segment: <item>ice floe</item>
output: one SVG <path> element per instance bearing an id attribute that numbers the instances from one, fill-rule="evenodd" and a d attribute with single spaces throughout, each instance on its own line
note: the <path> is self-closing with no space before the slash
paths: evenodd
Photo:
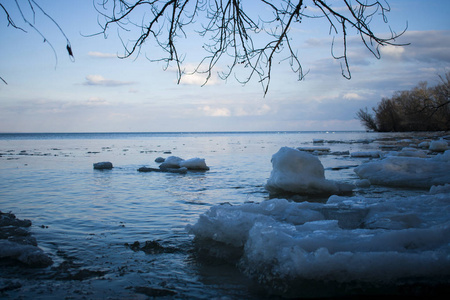
<path id="1" fill-rule="evenodd" d="M 434 185 L 442 185 L 450 182 L 450 150 L 430 158 L 389 156 L 381 160 L 373 161 L 362 164 L 354 169 L 355 173 L 361 178 L 370 180 L 372 184 L 401 187 L 424 188 L 429 188 Z"/>
<path id="2" fill-rule="evenodd" d="M 438 152 L 442 152 L 448 149 L 449 148 L 448 145 L 447 141 L 440 139 L 441 140 L 437 140 L 431 141 L 431 142 L 429 146 L 429 150 Z"/>
<path id="3" fill-rule="evenodd" d="M 197 171 L 206 171 L 210 169 L 207 165 L 204 158 L 193 158 L 185 160 L 179 157 L 175 156 L 170 156 L 165 159 L 161 157 L 156 158 L 154 162 L 161 163 L 158 168 L 146 167 L 142 167 L 137 170 L 140 172 L 161 172 L 178 173 L 185 174 L 188 170 Z"/>
<path id="4" fill-rule="evenodd" d="M 450 199 L 447 194 L 426 195 L 411 197 L 393 197 L 389 199 L 331 196 L 327 203 L 291 202 L 284 199 L 272 199 L 257 203 L 248 203 L 236 206 L 226 205 L 215 206 L 199 217 L 197 224 L 187 226 L 188 231 L 195 236 L 197 246 L 210 255 L 224 259 L 233 259 L 246 273 L 262 282 L 271 283 L 278 281 L 295 283 L 299 279 L 346 282 L 392 283 L 410 278 L 419 278 L 433 280 L 450 277 Z"/>

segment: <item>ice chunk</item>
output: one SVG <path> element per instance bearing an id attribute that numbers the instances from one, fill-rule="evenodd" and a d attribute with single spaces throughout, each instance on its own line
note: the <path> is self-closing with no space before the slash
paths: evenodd
<path id="1" fill-rule="evenodd" d="M 206 159 L 200 158 L 192 158 L 190 159 L 181 161 L 180 163 L 180 167 L 184 167 L 190 170 L 209 170 L 209 167 L 206 165 L 205 160 Z"/>
<path id="2" fill-rule="evenodd" d="M 165 168 L 180 168 L 180 164 L 183 160 L 182 158 L 175 156 L 170 156 L 165 159 L 165 160 L 160 166 L 160 168 L 164 169 Z"/>
<path id="3" fill-rule="evenodd" d="M 353 152 L 350 154 L 352 158 L 353 157 L 364 157 L 379 158 L 381 155 L 380 151 L 356 151 L 358 152 Z"/>
<path id="4" fill-rule="evenodd" d="M 394 156 L 398 156 L 415 157 L 419 157 L 426 158 L 427 156 L 427 152 L 423 150 L 421 150 L 414 148 L 408 147 L 404 147 L 399 151 L 395 152 L 395 151 L 389 153 L 389 155 Z"/>
<path id="5" fill-rule="evenodd" d="M 449 193 L 432 195 L 428 194 L 413 197 L 367 198 L 331 196 L 327 203 L 289 202 L 283 199 L 273 199 L 259 203 L 250 203 L 237 206 L 225 205 L 215 206 L 201 216 L 196 224 L 188 227 L 196 239 L 205 243 L 205 249 L 213 241 L 224 245 L 221 251 L 228 252 L 227 244 L 241 249 L 238 264 L 246 273 L 265 283 L 274 284 L 282 282 L 296 286 L 299 280 L 305 279 L 341 282 L 400 283 L 405 279 L 416 278 L 435 280 L 441 278 L 448 280 L 450 273 L 450 219 Z M 353 219 L 353 226 L 348 226 L 348 219 Z"/>
<path id="6" fill-rule="evenodd" d="M 319 159 L 315 156 L 305 152 L 299 151 L 293 148 L 286 147 L 282 147 L 277 153 L 272 156 L 272 164 L 273 168 L 265 188 L 272 194 L 276 194 L 285 192 L 297 194 L 311 195 L 324 194 L 336 194 L 350 192 L 354 186 L 350 184 L 341 183 L 325 179 L 323 166 Z"/>
<path id="7" fill-rule="evenodd" d="M 370 187 L 371 184 L 369 180 L 367 179 L 360 179 L 362 180 L 357 180 L 353 183 L 358 187 Z"/>
<path id="8" fill-rule="evenodd" d="M 185 168 L 191 170 L 209 170 L 209 167 L 205 164 L 205 159 L 201 158 L 193 158 L 186 160 L 176 156 L 170 156 L 160 165 L 160 169 L 166 169 Z"/>
<path id="9" fill-rule="evenodd" d="M 450 162 L 444 161 L 440 161 L 434 158 L 401 157 L 391 156 L 379 161 L 365 163 L 354 169 L 355 173 L 361 178 L 365 179 L 369 179 L 372 184 L 403 187 L 429 188 L 433 185 L 440 185 L 450 183 Z"/>
<path id="10" fill-rule="evenodd" d="M 450 150 L 446 150 L 444 153 L 440 154 L 438 154 L 432 158 L 433 160 L 440 161 L 449 162 L 450 164 Z"/>
<path id="11" fill-rule="evenodd" d="M 419 143 L 418 146 L 419 148 L 428 149 L 430 145 L 430 142 L 426 141 Z"/>
<path id="12" fill-rule="evenodd" d="M 431 194 L 448 193 L 450 196 L 450 184 L 444 184 L 446 185 L 441 185 L 433 186 L 431 187 L 429 193 Z"/>
<path id="13" fill-rule="evenodd" d="M 317 154 L 328 154 L 330 150 L 330 148 L 326 147 L 315 146 L 311 147 L 298 147 L 297 150 L 302 151 L 311 152 Z"/>
<path id="14" fill-rule="evenodd" d="M 442 152 L 448 149 L 448 145 L 447 141 L 446 141 L 442 139 L 441 140 L 437 140 L 431 141 L 429 148 L 429 150 L 438 152 Z"/>

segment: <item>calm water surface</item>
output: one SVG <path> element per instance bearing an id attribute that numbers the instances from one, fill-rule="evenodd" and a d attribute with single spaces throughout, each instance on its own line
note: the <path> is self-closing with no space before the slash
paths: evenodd
<path id="1" fill-rule="evenodd" d="M 222 203 L 241 204 L 248 201 L 261 202 L 269 197 L 264 187 L 271 170 L 271 156 L 283 146 L 296 147 L 318 145 L 312 143 L 314 138 L 335 142 L 323 144 L 333 151 L 364 151 L 378 148 L 379 143 L 370 141 L 393 136 L 363 132 L 346 132 L 272 133 L 208 133 L 150 134 L 142 133 L 124 134 L 0 134 L 0 211 L 13 212 L 17 217 L 33 220 L 32 231 L 40 246 L 55 262 L 53 268 L 65 265 L 64 275 L 55 275 L 51 268 L 44 270 L 3 269 L 0 277 L 20 280 L 23 288 L 7 293 L 11 298 L 76 298 L 145 299 L 147 294 L 138 288 L 146 287 L 154 291 L 174 291 L 167 297 L 192 298 L 210 298 L 226 296 L 233 298 L 262 298 L 269 295 L 263 288 L 240 273 L 235 267 L 216 261 L 205 261 L 196 255 L 191 237 L 185 230 L 186 225 L 195 223 L 201 214 L 214 205 Z M 184 175 L 165 173 L 141 173 L 136 170 L 142 166 L 156 167 L 155 158 L 173 155 L 186 159 L 197 157 L 205 159 L 210 170 L 206 172 L 190 172 Z M 354 159 L 346 155 L 329 155 L 319 157 L 326 169 L 326 178 L 351 182 L 357 178 L 351 168 L 333 172 L 330 167 L 358 165 L 367 158 Z M 135 251 L 124 245 L 136 242 L 157 241 L 163 248 L 153 253 Z M 93 162 L 111 161 L 114 166 L 113 170 L 93 170 Z M 68 274 L 75 274 L 81 270 L 87 270 L 88 275 L 81 280 L 61 280 Z M 389 192 L 394 194 L 406 192 L 401 190 L 374 188 L 373 193 Z"/>

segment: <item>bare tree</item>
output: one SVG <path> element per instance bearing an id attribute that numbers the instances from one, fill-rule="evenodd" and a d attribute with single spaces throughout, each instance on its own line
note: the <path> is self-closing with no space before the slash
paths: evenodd
<path id="1" fill-rule="evenodd" d="M 359 110 L 356 115 L 363 125 L 365 127 L 369 130 L 378 131 L 378 127 L 377 126 L 376 121 L 371 113 L 368 112 L 367 107 L 364 110 L 362 109 Z"/>
<path id="2" fill-rule="evenodd" d="M 197 39 L 191 35 L 194 31 L 202 38 L 198 49 L 203 49 L 205 54 L 192 73 L 205 73 L 205 84 L 210 79 L 219 62 L 226 62 L 227 67 L 218 73 L 221 79 L 226 79 L 233 75 L 240 82 L 245 84 L 255 77 L 262 85 L 265 95 L 271 81 L 273 65 L 277 62 L 286 61 L 300 81 L 305 75 L 295 44 L 299 37 L 292 29 L 306 20 L 324 20 L 329 27 L 329 32 L 339 39 L 333 38 L 331 55 L 341 62 L 342 75 L 350 80 L 351 76 L 348 60 L 348 35 L 357 33 L 364 45 L 376 58 L 380 58 L 379 47 L 388 45 L 401 46 L 396 40 L 406 29 L 397 34 L 389 28 L 389 33 L 385 38 L 371 30 L 372 21 L 380 20 L 387 24 L 387 14 L 391 8 L 386 1 L 364 0 L 273 0 L 257 0 L 253 1 L 227 0 L 93 0 L 93 4 L 99 15 L 100 34 L 107 36 L 116 29 L 124 47 L 123 58 L 140 55 L 144 45 L 154 43 L 162 52 L 153 57 L 154 48 L 146 48 L 153 50 L 151 56 L 145 55 L 151 60 L 164 61 L 167 67 L 176 65 L 178 83 L 187 72 L 183 66 L 186 51 L 182 51 L 182 38 Z M 35 0 L 24 0 L 31 8 L 45 14 Z M 8 13 L 3 7 L 10 25 L 15 26 Z M 24 22 L 36 29 L 33 24 L 24 17 Z M 67 49 L 72 56 L 72 50 L 68 41 Z M 337 51 L 337 39 L 341 45 Z"/>
<path id="3" fill-rule="evenodd" d="M 446 131 L 450 129 L 450 71 L 443 76 L 439 75 L 441 83 L 429 88 L 426 82 L 421 82 L 415 87 L 408 91 L 398 91 L 390 98 L 383 98 L 375 109 L 373 107 L 374 116 L 366 110 L 361 109 L 357 112 L 356 116 L 367 129 L 378 131 Z"/>
<path id="4" fill-rule="evenodd" d="M 125 51 L 124 58 L 140 53 L 142 46 L 148 41 L 152 41 L 166 53 L 163 57 L 149 58 L 177 65 L 178 82 L 186 71 L 181 67 L 184 57 L 178 46 L 179 38 L 187 36 L 188 26 L 195 27 L 197 21 L 203 22 L 197 33 L 204 38 L 202 47 L 207 53 L 192 73 L 206 73 L 205 84 L 210 79 L 215 66 L 227 56 L 231 59 L 226 69 L 218 74 L 224 80 L 236 74 L 235 69 L 240 66 L 246 71 L 244 77 L 235 77 L 238 81 L 245 84 L 255 76 L 261 83 L 265 94 L 267 93 L 271 78 L 275 57 L 279 57 L 278 61 L 287 61 L 300 81 L 305 76 L 298 53 L 293 44 L 298 35 L 290 33 L 292 28 L 306 19 L 323 19 L 328 23 L 330 32 L 341 38 L 341 54 L 335 54 L 335 39 L 332 44 L 332 56 L 341 61 L 342 76 L 351 79 L 347 49 L 347 37 L 350 30 L 355 30 L 365 46 L 376 58 L 380 58 L 379 47 L 387 45 L 404 45 L 396 42 L 396 38 L 402 35 L 404 31 L 397 34 L 391 30 L 389 36 L 383 37 L 376 34 L 370 27 L 372 20 L 378 18 L 387 23 L 386 13 L 390 11 L 389 3 L 382 1 L 342 0 L 338 1 L 316 0 L 283 0 L 271 1 L 267 0 L 251 1 L 252 7 L 249 7 L 250 1 L 234 0 L 154 0 L 145 1 L 105 0 L 94 0 L 94 5 L 104 20 L 98 21 L 102 27 L 101 33 L 107 35 L 113 25 L 117 26 L 120 34 L 136 33 L 134 38 L 123 41 Z"/>

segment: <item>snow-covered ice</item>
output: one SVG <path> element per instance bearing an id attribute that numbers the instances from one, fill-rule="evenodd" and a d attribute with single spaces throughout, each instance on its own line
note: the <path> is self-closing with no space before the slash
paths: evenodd
<path id="1" fill-rule="evenodd" d="M 297 203 L 282 199 L 272 199 L 257 203 L 249 203 L 237 206 L 225 205 L 215 206 L 201 216 L 196 224 L 188 226 L 190 233 L 194 235 L 200 247 L 216 243 L 216 247 L 208 254 L 226 259 L 233 250 L 239 265 L 248 274 L 263 282 L 278 281 L 294 281 L 298 279 L 308 279 L 341 282 L 349 282 L 354 281 L 376 283 L 391 283 L 413 277 L 433 280 L 450 276 L 450 199 L 448 194 L 436 194 L 411 197 L 398 197 L 386 199 L 374 199 L 354 197 L 331 196 L 326 204 L 305 202 Z"/>
<path id="2" fill-rule="evenodd" d="M 429 148 L 429 150 L 438 152 L 442 152 L 448 149 L 449 148 L 448 145 L 447 141 L 446 141 L 442 139 L 441 140 L 437 140 L 431 141 Z"/>
<path id="3" fill-rule="evenodd" d="M 185 160 L 179 157 L 175 156 L 168 156 L 160 166 L 160 168 L 186 168 L 189 170 L 209 170 L 209 168 L 206 164 L 205 159 L 201 158 L 193 158 Z"/>
<path id="4" fill-rule="evenodd" d="M 442 185 L 450 182 L 450 150 L 430 158 L 389 156 L 384 159 L 365 163 L 354 169 L 355 173 L 361 178 L 365 179 L 369 179 L 372 184 L 401 187 L 424 188 L 429 188 L 434 185 Z"/>
<path id="5" fill-rule="evenodd" d="M 269 178 L 266 184 L 266 188 L 271 194 L 290 193 L 307 195 L 332 194 L 337 194 L 351 192 L 354 187 L 352 184 L 334 181 L 325 179 L 324 168 L 319 159 L 314 155 L 288 147 L 282 147 L 279 151 L 272 156 L 272 170 Z"/>
<path id="6" fill-rule="evenodd" d="M 201 158 L 192 158 L 190 159 L 184 160 L 180 162 L 180 167 L 184 167 L 190 170 L 209 170 L 209 168 L 206 164 L 205 159 Z"/>

